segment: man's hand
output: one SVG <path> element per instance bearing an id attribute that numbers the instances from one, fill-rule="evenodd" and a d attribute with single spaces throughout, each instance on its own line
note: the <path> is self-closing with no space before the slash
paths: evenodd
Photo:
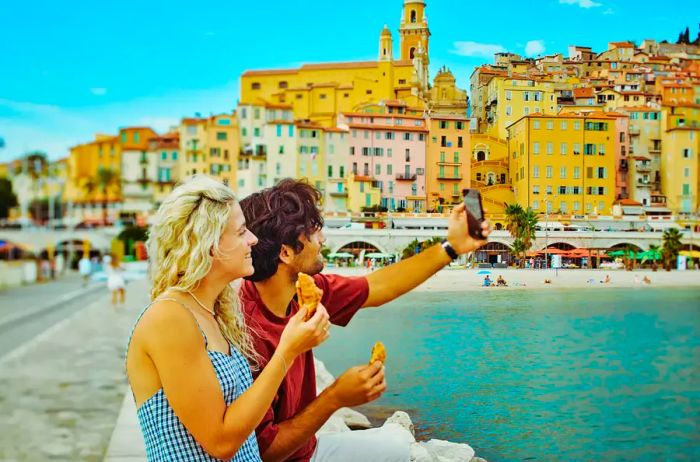
<path id="1" fill-rule="evenodd" d="M 375 364 L 356 366 L 349 369 L 344 373 L 329 387 L 328 392 L 338 407 L 352 407 L 370 402 L 378 398 L 386 389 L 386 385 L 384 373 L 384 367 L 380 361 L 376 361 Z"/>
<path id="2" fill-rule="evenodd" d="M 447 239 L 449 243 L 458 254 L 462 254 L 473 251 L 486 244 L 487 240 L 476 240 L 470 236 L 467 222 L 466 209 L 463 203 L 454 207 L 449 218 L 448 225 L 448 232 Z M 481 223 L 483 237 L 487 237 L 490 232 L 490 227 L 489 222 L 485 221 Z"/>

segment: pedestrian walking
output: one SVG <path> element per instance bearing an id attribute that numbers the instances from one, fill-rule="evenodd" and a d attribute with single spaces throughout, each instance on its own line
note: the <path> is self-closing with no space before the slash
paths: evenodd
<path id="1" fill-rule="evenodd" d="M 82 278 L 82 283 L 83 287 L 87 287 L 92 271 L 92 265 L 90 260 L 85 253 L 79 261 L 78 266 L 79 273 Z"/>
<path id="2" fill-rule="evenodd" d="M 117 307 L 117 302 L 122 305 L 124 305 L 125 299 L 125 288 L 126 284 L 124 274 L 124 269 L 121 265 L 118 258 L 115 256 L 109 258 L 109 263 L 106 268 L 107 274 L 107 286 L 112 295 L 112 303 L 113 307 Z"/>

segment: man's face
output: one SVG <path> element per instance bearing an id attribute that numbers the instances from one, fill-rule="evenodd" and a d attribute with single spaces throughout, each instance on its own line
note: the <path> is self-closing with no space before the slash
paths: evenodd
<path id="1" fill-rule="evenodd" d="M 302 234 L 298 240 L 304 245 L 303 250 L 296 255 L 294 259 L 294 265 L 296 268 L 297 272 L 303 272 L 310 275 L 314 275 L 320 273 L 324 267 L 324 261 L 321 253 L 321 249 L 326 239 L 320 228 L 310 235 L 308 239 Z"/>

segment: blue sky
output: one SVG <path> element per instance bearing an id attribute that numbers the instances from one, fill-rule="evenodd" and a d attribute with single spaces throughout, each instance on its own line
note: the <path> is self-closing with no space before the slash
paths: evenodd
<path id="1" fill-rule="evenodd" d="M 155 1 L 65 1 L 21 2 L 14 0 L 0 0 L 0 136 L 6 143 L 0 150 L 0 161 L 10 160 L 29 150 L 44 150 L 54 159 L 67 156 L 69 146 L 90 140 L 95 132 L 114 133 L 122 125 L 149 125 L 162 132 L 182 117 L 233 110 L 239 94 L 239 75 L 246 69 L 280 68 L 315 62 L 377 59 L 379 33 L 386 23 L 392 31 L 397 54 L 402 0 L 308 1 Z M 564 52 L 569 44 L 590 45 L 598 52 L 606 48 L 607 41 L 654 39 L 675 41 L 680 30 L 689 25 L 694 39 L 700 14 L 700 2 L 676 1 L 674 10 L 663 8 L 663 2 L 648 0 L 519 0 L 486 1 L 428 0 L 427 15 L 432 35 L 430 44 L 431 78 L 439 67 L 446 64 L 455 74 L 459 85 L 465 89 L 474 66 L 491 61 L 493 51 L 504 50 L 530 55 Z"/>

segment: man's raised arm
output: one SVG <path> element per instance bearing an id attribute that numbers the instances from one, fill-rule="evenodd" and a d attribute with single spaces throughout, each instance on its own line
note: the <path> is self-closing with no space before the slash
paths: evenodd
<path id="1" fill-rule="evenodd" d="M 437 244 L 414 256 L 373 272 L 366 276 L 369 286 L 369 295 L 362 307 L 377 307 L 391 301 L 418 286 L 450 262 L 451 258 L 441 244 Z M 447 242 L 458 255 L 473 251 L 485 244 L 486 240 L 475 240 L 469 235 L 465 207 L 463 203 L 452 210 L 449 220 Z M 487 222 L 482 222 L 483 236 L 489 236 L 489 226 Z"/>

